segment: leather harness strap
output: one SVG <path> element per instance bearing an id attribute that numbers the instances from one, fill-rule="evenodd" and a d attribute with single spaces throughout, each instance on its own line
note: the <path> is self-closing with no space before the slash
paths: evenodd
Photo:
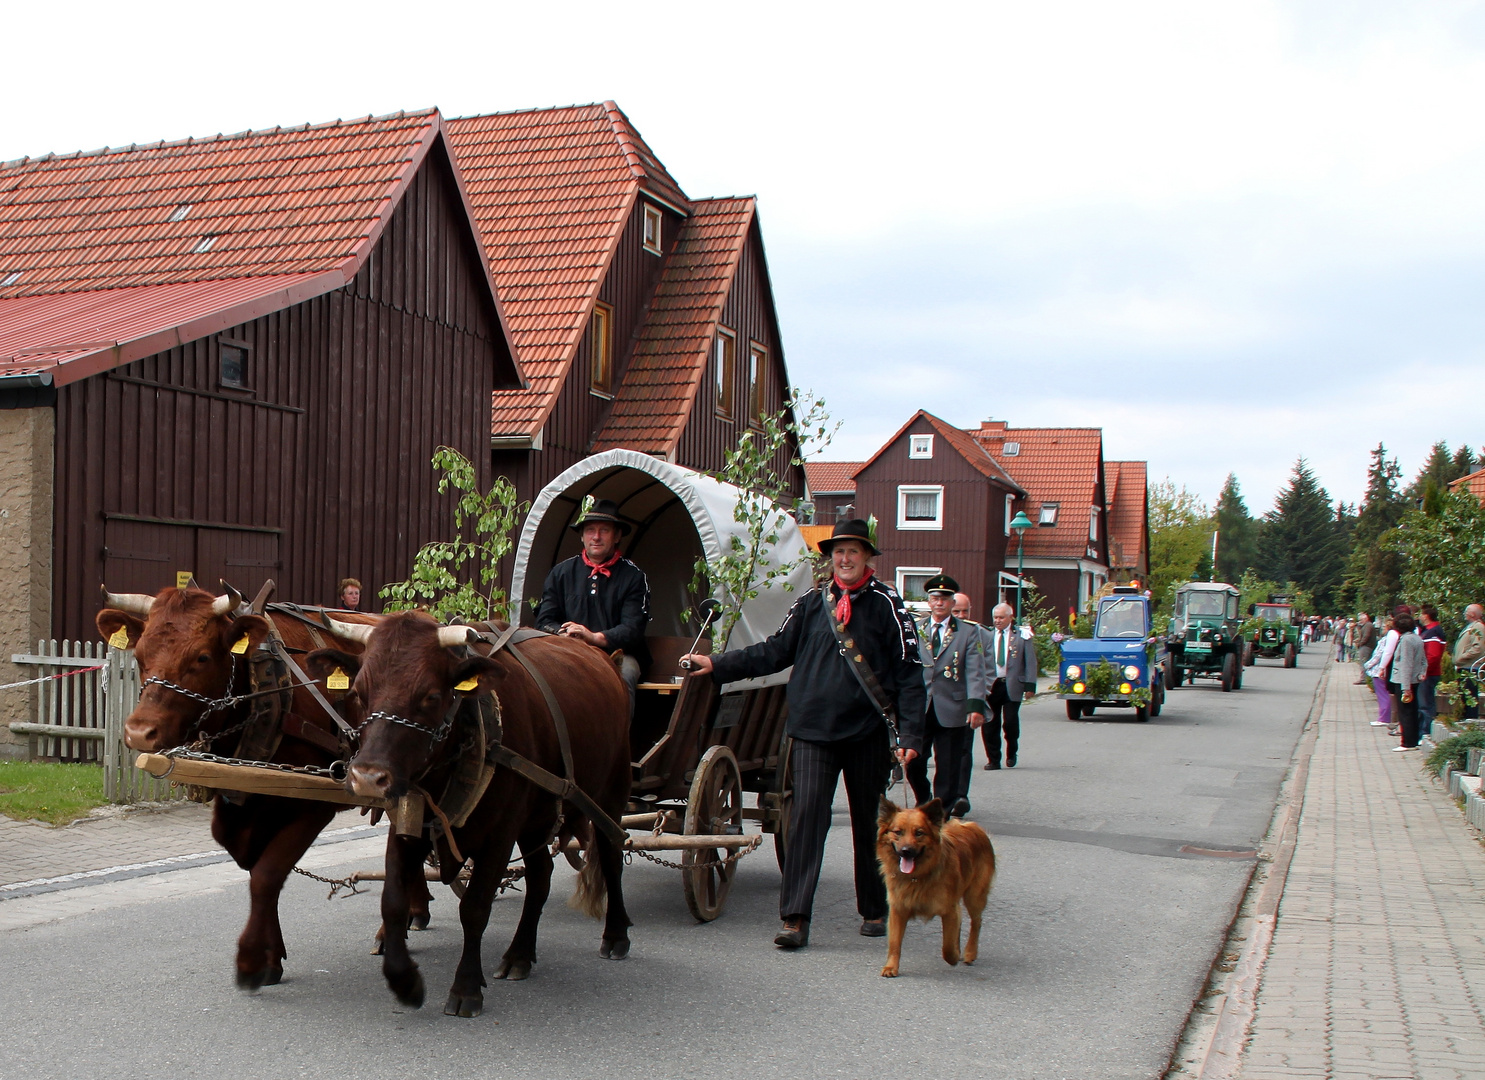
<path id="1" fill-rule="evenodd" d="M 355 731 L 325 697 L 314 680 L 307 676 L 290 655 L 271 614 L 265 614 L 269 625 L 271 646 L 285 664 L 292 678 L 298 681 L 334 722 L 340 734 L 339 744 L 336 751 L 349 750 L 358 739 Z M 277 610 L 280 605 L 272 605 Z M 310 621 L 296 616 L 306 622 Z"/>
<path id="2" fill-rule="evenodd" d="M 565 775 L 570 780 L 574 778 L 574 768 L 569 735 L 564 715 L 548 683 L 540 672 L 515 646 L 513 642 L 506 645 L 507 650 L 523 667 L 535 682 L 543 697 L 551 715 L 558 737 Z"/>
<path id="3" fill-rule="evenodd" d="M 523 777 L 545 790 L 571 803 L 584 813 L 595 826 L 621 850 L 627 842 L 629 834 L 606 813 L 585 792 L 569 779 L 558 777 L 501 744 L 490 750 L 490 759 Z"/>

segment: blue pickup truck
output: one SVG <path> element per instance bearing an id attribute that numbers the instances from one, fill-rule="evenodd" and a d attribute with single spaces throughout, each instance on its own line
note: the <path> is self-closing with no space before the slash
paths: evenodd
<path id="1" fill-rule="evenodd" d="M 1097 706 L 1133 708 L 1136 720 L 1143 722 L 1159 714 L 1165 698 L 1166 647 L 1163 641 L 1152 634 L 1152 601 L 1134 586 L 1116 586 L 1111 594 L 1098 601 L 1092 638 L 1067 637 L 1060 642 L 1062 653 L 1058 697 L 1065 700 L 1068 718 L 1077 719 L 1092 715 Z"/>

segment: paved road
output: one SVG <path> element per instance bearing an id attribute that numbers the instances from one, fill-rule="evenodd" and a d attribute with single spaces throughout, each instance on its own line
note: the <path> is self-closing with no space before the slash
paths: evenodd
<path id="1" fill-rule="evenodd" d="M 725 915 L 708 926 L 690 920 L 674 873 L 638 863 L 626 875 L 636 948 L 623 964 L 597 960 L 598 928 L 556 902 L 548 907 L 537 970 L 527 983 L 492 983 L 481 1019 L 446 1019 L 438 1008 L 453 973 L 459 938 L 451 894 L 438 889 L 432 928 L 412 939 L 429 981 L 429 1007 L 411 1012 L 392 1000 L 366 947 L 377 920 L 375 895 L 325 902 L 323 886 L 295 877 L 283 900 L 290 955 L 286 983 L 247 997 L 231 986 L 231 949 L 247 908 L 244 879 L 231 865 L 205 865 L 0 902 L 0 1073 L 7 1077 L 214 1075 L 277 1077 L 618 1076 L 1144 1078 L 1159 1077 L 1246 884 L 1251 862 L 1181 852 L 1254 848 L 1264 833 L 1324 660 L 1313 648 L 1294 672 L 1260 661 L 1241 692 L 1223 695 L 1210 683 L 1173 692 L 1163 716 L 1143 726 L 1121 717 L 1068 722 L 1058 701 L 1028 707 L 1020 768 L 975 774 L 974 817 L 990 826 L 1001 862 L 979 964 L 950 970 L 937 956 L 936 926 L 912 928 L 897 981 L 878 977 L 885 945 L 858 936 L 844 832 L 833 833 L 810 948 L 792 955 L 773 949 L 778 875 L 768 850 L 743 862 Z M 375 866 L 382 842 L 352 834 L 312 851 L 310 862 L 323 873 Z M 513 930 L 518 903 L 498 902 L 486 946 L 487 968 Z"/>

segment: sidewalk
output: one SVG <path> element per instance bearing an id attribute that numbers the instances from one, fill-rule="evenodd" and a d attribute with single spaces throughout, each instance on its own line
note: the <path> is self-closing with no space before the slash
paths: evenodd
<path id="1" fill-rule="evenodd" d="M 1353 685 L 1355 666 L 1330 664 L 1304 792 L 1296 845 L 1284 884 L 1273 937 L 1258 988 L 1257 1007 L 1237 1075 L 1246 1080 L 1299 1077 L 1478 1080 L 1485 1071 L 1485 848 L 1438 782 L 1421 771 L 1423 752 L 1392 753 L 1399 740 L 1368 724 L 1375 716 L 1375 702 L 1367 688 Z"/>
<path id="2" fill-rule="evenodd" d="M 0 887 L 219 849 L 210 835 L 210 808 L 198 804 L 184 802 L 125 808 L 58 827 L 0 817 Z"/>

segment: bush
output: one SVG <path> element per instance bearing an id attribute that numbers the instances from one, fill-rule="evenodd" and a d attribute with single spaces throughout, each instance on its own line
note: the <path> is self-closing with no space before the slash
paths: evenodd
<path id="1" fill-rule="evenodd" d="M 1441 774 L 1447 764 L 1457 771 L 1463 771 L 1467 765 L 1468 750 L 1474 748 L 1485 748 L 1485 730 L 1475 729 L 1445 739 L 1437 744 L 1426 759 L 1426 766 L 1436 774 Z"/>

